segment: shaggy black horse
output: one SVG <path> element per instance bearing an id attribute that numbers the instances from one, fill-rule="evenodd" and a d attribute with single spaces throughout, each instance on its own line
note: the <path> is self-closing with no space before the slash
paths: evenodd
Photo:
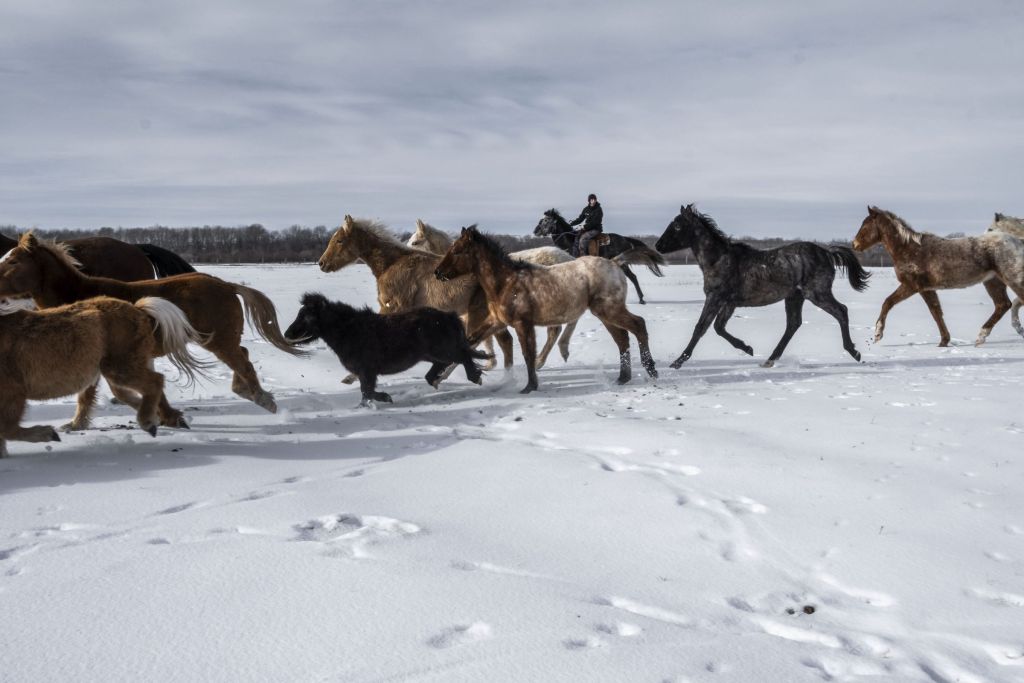
<path id="1" fill-rule="evenodd" d="M 726 331 L 725 326 L 736 307 L 765 306 L 785 299 L 787 322 L 785 333 L 763 367 L 771 367 L 782 354 L 793 335 L 802 323 L 801 313 L 804 300 L 808 300 L 837 319 L 841 330 L 844 349 L 857 361 L 861 357 L 850 336 L 847 308 L 835 299 L 831 290 L 837 268 L 846 268 L 850 284 L 858 293 L 866 288 L 869 275 L 861 266 L 852 250 L 841 246 L 827 248 L 808 242 L 798 242 L 770 250 L 759 250 L 745 244 L 733 241 L 721 231 L 710 217 L 699 212 L 691 205 L 684 206 L 656 243 L 656 249 L 662 254 L 690 247 L 704 274 L 705 303 L 689 344 L 671 367 L 678 368 L 687 360 L 713 320 L 716 332 L 736 348 L 753 355 L 752 348 Z"/>
<path id="2" fill-rule="evenodd" d="M 477 384 L 481 383 L 481 368 L 473 361 L 489 359 L 490 355 L 472 349 L 468 344 L 463 324 L 455 314 L 427 307 L 389 315 L 381 315 L 366 308 L 358 309 L 340 302 L 330 302 L 320 293 L 306 293 L 301 300 L 302 305 L 295 320 L 284 333 L 287 339 L 302 343 L 322 338 L 338 357 L 344 367 L 359 378 L 363 404 L 370 400 L 392 402 L 389 394 L 375 391 L 378 375 L 400 373 L 421 361 L 432 362 L 425 380 L 436 388 L 442 372 L 451 364 L 462 364 L 469 380 Z"/>
<path id="3" fill-rule="evenodd" d="M 611 259 L 629 250 L 637 250 L 648 254 L 650 263 L 646 264 L 655 275 L 660 277 L 664 275 L 659 266 L 665 264 L 665 260 L 657 253 L 640 240 L 613 233 L 602 233 L 601 237 L 608 238 L 608 243 L 599 247 L 598 256 Z M 571 254 L 576 235 L 573 228 L 557 209 L 549 209 L 534 229 L 534 236 L 550 235 L 555 245 Z M 620 264 L 621 268 L 636 290 L 641 304 L 645 304 L 644 296 L 636 277 L 628 265 Z"/>

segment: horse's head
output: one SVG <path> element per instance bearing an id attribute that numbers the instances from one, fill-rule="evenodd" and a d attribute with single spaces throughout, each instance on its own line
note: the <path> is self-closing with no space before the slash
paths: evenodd
<path id="1" fill-rule="evenodd" d="M 550 209 L 545 211 L 544 215 L 535 228 L 533 234 L 536 236 L 559 235 L 568 232 L 572 232 L 572 228 L 556 209 Z"/>
<path id="2" fill-rule="evenodd" d="M 659 253 L 667 253 L 693 247 L 700 224 L 701 214 L 695 210 L 695 204 L 682 205 L 679 213 L 669 224 L 654 246 Z"/>
<path id="3" fill-rule="evenodd" d="M 326 273 L 334 272 L 356 261 L 359 257 L 353 238 L 354 220 L 351 215 L 346 215 L 342 226 L 338 228 L 332 236 L 318 263 L 321 270 Z"/>
<path id="4" fill-rule="evenodd" d="M 320 338 L 321 334 L 320 320 L 322 315 L 328 304 L 328 300 L 320 293 L 305 293 L 301 301 L 301 307 L 295 319 L 284 333 L 285 338 L 296 344 L 308 343 Z"/>
<path id="5" fill-rule="evenodd" d="M 883 231 L 892 222 L 885 212 L 874 206 L 868 206 L 868 215 L 863 221 L 859 230 L 853 240 L 852 245 L 853 249 L 857 251 L 863 251 L 872 247 L 882 241 Z"/>
<path id="6" fill-rule="evenodd" d="M 463 228 L 460 235 L 448 250 L 434 272 L 436 278 L 443 281 L 447 281 L 459 276 L 472 273 L 477 259 L 478 249 L 476 243 L 480 236 L 475 224 L 467 228 Z"/>
<path id="7" fill-rule="evenodd" d="M 444 254 L 453 241 L 444 232 L 425 223 L 421 219 L 416 219 L 417 228 L 407 242 L 407 246 L 436 254 Z"/>
<path id="8" fill-rule="evenodd" d="M 988 227 L 987 232 L 1001 232 L 1010 234 L 1020 238 L 1024 238 L 1024 219 L 1006 215 L 999 213 L 995 213 L 994 219 L 991 225 Z"/>
<path id="9" fill-rule="evenodd" d="M 39 242 L 33 233 L 30 232 L 23 234 L 16 246 L 0 258 L 0 297 L 30 296 L 40 291 L 44 281 L 44 270 L 40 260 L 42 256 Z"/>

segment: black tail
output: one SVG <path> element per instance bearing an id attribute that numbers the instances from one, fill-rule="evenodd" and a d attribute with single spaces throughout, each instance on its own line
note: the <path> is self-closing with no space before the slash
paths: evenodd
<path id="1" fill-rule="evenodd" d="M 660 266 L 666 264 L 664 256 L 644 243 L 639 239 L 623 236 L 630 245 L 629 249 L 616 256 L 613 260 L 620 265 L 624 264 L 629 265 L 645 265 L 657 276 L 661 277 L 665 274 L 661 271 Z"/>
<path id="2" fill-rule="evenodd" d="M 828 251 L 834 267 L 846 269 L 850 284 L 854 290 L 859 292 L 863 291 L 867 288 L 870 275 L 861 265 L 854 252 L 849 247 L 829 247 Z"/>
<path id="3" fill-rule="evenodd" d="M 137 246 L 151 262 L 159 278 L 185 273 L 196 272 L 194 268 L 180 256 L 171 251 L 152 244 L 138 244 Z"/>

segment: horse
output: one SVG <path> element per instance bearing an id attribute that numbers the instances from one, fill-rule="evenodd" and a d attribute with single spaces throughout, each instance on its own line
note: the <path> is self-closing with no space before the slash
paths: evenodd
<path id="1" fill-rule="evenodd" d="M 1010 287 L 1019 297 L 1024 296 L 1024 242 L 1004 232 L 987 232 L 981 236 L 958 238 L 944 238 L 928 233 L 917 232 L 905 221 L 894 213 L 869 205 L 868 213 L 853 241 L 853 248 L 861 252 L 881 242 L 892 258 L 899 286 L 883 303 L 875 328 L 874 342 L 882 340 L 887 316 L 893 306 L 915 294 L 921 294 L 940 332 L 940 347 L 948 346 L 950 339 L 936 290 L 962 288 L 983 283 L 995 306 L 994 312 L 982 326 L 975 341 L 976 347 L 983 344 L 994 326 L 1012 306 L 1005 288 Z"/>
<path id="2" fill-rule="evenodd" d="M 60 441 L 57 431 L 51 426 L 20 427 L 27 400 L 48 400 L 79 392 L 78 405 L 73 423 L 87 423 L 95 394 L 88 393 L 101 375 L 113 386 L 136 392 L 142 397 L 137 406 L 137 422 L 140 428 L 155 437 L 163 406 L 169 408 L 163 396 L 164 377 L 152 369 L 152 358 L 165 354 L 189 382 L 204 371 L 204 364 L 189 353 L 187 343 L 201 338 L 178 307 L 163 299 L 145 296 L 133 304 L 107 297 L 99 297 L 40 311 L 17 309 L 0 315 L 0 356 L 5 360 L 0 366 L 0 458 L 7 457 L 6 440 L 36 442 Z"/>
<path id="3" fill-rule="evenodd" d="M 417 219 L 416 229 L 407 242 L 408 246 L 443 256 L 455 241 L 445 232 Z M 547 339 L 537 358 L 537 369 L 541 369 L 545 364 L 547 358 L 557 339 L 560 352 L 565 362 L 569 357 L 569 343 L 574 332 L 577 320 L 566 325 L 563 332 L 561 326 L 548 328 Z M 568 253 L 556 247 L 539 247 L 510 253 L 509 256 L 514 259 L 546 266 L 567 262 L 573 259 Z"/>
<path id="4" fill-rule="evenodd" d="M 301 307 L 294 321 L 285 332 L 286 337 L 298 343 L 308 343 L 322 338 L 338 357 L 343 366 L 359 378 L 363 406 L 370 401 L 393 402 L 390 394 L 375 391 L 378 375 L 403 372 L 422 360 L 433 363 L 425 378 L 428 383 L 437 389 L 443 371 L 453 362 L 462 365 L 469 381 L 481 384 L 481 369 L 474 361 L 489 359 L 489 354 L 474 350 L 468 343 L 464 326 L 457 315 L 428 307 L 386 315 L 377 314 L 366 307 L 358 309 L 343 303 L 329 301 L 320 293 L 306 293 L 301 300 Z"/>
<path id="5" fill-rule="evenodd" d="M 432 276 L 442 257 L 410 247 L 400 241 L 380 222 L 354 218 L 346 214 L 342 225 L 332 236 L 318 263 L 321 270 L 326 273 L 335 272 L 360 260 L 368 265 L 376 280 L 379 311 L 383 314 L 402 312 L 421 307 L 430 307 L 455 313 L 465 319 L 467 331 L 480 325 L 487 317 L 487 302 L 476 279 L 470 275 L 442 283 Z M 512 361 L 512 339 L 507 330 L 500 330 L 495 336 L 502 350 L 505 369 L 510 368 Z M 353 382 L 355 377 L 351 376 L 342 381 Z"/>
<path id="6" fill-rule="evenodd" d="M 649 347 L 646 324 L 643 318 L 629 312 L 624 304 L 627 291 L 626 279 L 620 267 L 626 254 L 609 259 L 586 256 L 564 263 L 546 267 L 511 259 L 495 240 L 479 232 L 475 225 L 464 229 L 436 268 L 435 275 L 439 280 L 448 280 L 472 273 L 479 281 L 486 295 L 490 317 L 470 334 L 471 344 L 505 327 L 512 326 L 518 335 L 528 373 L 528 383 L 521 393 L 529 393 L 537 389 L 535 326 L 552 326 L 576 320 L 588 309 L 602 321 L 619 348 L 620 360 L 619 385 L 631 379 L 629 332 L 635 336 L 640 348 L 641 362 L 651 377 L 658 377 Z"/>
<path id="7" fill-rule="evenodd" d="M 683 206 L 655 244 L 661 254 L 687 248 L 692 250 L 704 276 L 705 303 L 688 345 L 670 367 L 678 368 L 691 357 L 695 347 L 714 320 L 714 330 L 734 347 L 752 356 L 753 348 L 726 331 L 726 325 L 737 307 L 759 307 L 785 300 L 787 323 L 784 335 L 762 367 L 772 367 L 782 354 L 790 340 L 802 323 L 802 309 L 805 298 L 834 317 L 839 323 L 844 349 L 858 362 L 861 357 L 850 336 L 847 308 L 833 297 L 832 288 L 837 268 L 846 268 L 850 284 L 858 293 L 866 288 L 869 275 L 861 266 L 852 250 L 845 247 L 823 247 L 810 242 L 797 242 L 774 249 L 760 250 L 729 238 L 708 215 L 698 212 L 692 204 Z"/>
<path id="8" fill-rule="evenodd" d="M 993 223 L 988 227 L 987 232 L 1004 232 L 1024 241 L 1024 219 L 1006 215 L 999 213 L 995 213 Z M 1024 327 L 1021 323 L 1019 313 L 1022 303 L 1021 297 L 1016 297 L 1013 302 L 1011 309 L 1011 317 L 1012 325 L 1018 333 L 1024 336 Z"/>
<path id="9" fill-rule="evenodd" d="M 637 252 L 647 258 L 636 261 L 633 265 L 645 265 L 658 277 L 664 276 L 659 267 L 666 264 L 664 258 L 645 244 L 641 240 L 613 233 L 603 233 L 589 243 L 589 255 L 602 257 L 610 259 L 627 252 Z M 557 209 L 553 208 L 544 212 L 544 216 L 538 223 L 534 230 L 534 236 L 550 235 L 555 245 L 567 253 L 571 253 L 575 240 L 576 234 L 573 228 Z M 636 276 L 629 267 L 630 263 L 622 263 L 621 268 L 632 283 L 638 295 L 640 304 L 646 304 L 643 293 Z"/>
<path id="10" fill-rule="evenodd" d="M 81 269 L 85 274 L 97 277 L 105 277 L 125 281 L 145 280 L 196 271 L 193 267 L 178 255 L 166 249 L 150 244 L 131 244 L 109 237 L 98 236 L 67 240 L 63 242 L 68 246 L 70 255 L 82 264 Z M 17 240 L 0 235 L 0 257 L 19 245 Z"/>
<path id="11" fill-rule="evenodd" d="M 183 310 L 192 326 L 208 336 L 201 345 L 233 370 L 232 390 L 239 396 L 250 400 L 271 413 L 277 410 L 273 396 L 262 388 L 245 348 L 240 344 L 245 318 L 261 337 L 280 350 L 296 356 L 307 355 L 281 335 L 274 304 L 262 292 L 201 273 L 188 273 L 160 279 L 125 283 L 113 279 L 89 277 L 82 273 L 64 245 L 40 241 L 30 232 L 22 236 L 17 247 L 0 260 L 0 296 L 30 295 L 38 307 L 47 308 L 102 295 L 132 302 L 147 296 L 166 298 Z M 116 398 L 130 402 L 133 398 L 120 395 L 112 386 Z M 242 298 L 242 306 L 236 297 Z"/>

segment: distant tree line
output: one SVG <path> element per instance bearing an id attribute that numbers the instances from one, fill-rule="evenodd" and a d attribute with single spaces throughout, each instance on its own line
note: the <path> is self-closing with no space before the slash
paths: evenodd
<path id="1" fill-rule="evenodd" d="M 91 234 L 111 237 L 130 243 L 148 243 L 170 249 L 190 262 L 199 264 L 240 263 L 275 263 L 316 262 L 322 253 L 335 229 L 321 225 L 312 228 L 295 225 L 281 231 L 272 231 L 259 224 L 231 228 L 227 226 L 118 228 L 105 227 L 92 233 L 75 230 L 35 230 L 36 234 L 47 239 L 63 240 L 83 237 Z M 530 235 L 493 235 L 509 251 L 552 245 L 550 238 Z M 879 245 L 858 256 L 862 263 L 869 266 L 890 266 L 892 262 L 885 250 Z M 796 241 L 777 238 L 738 238 L 759 249 L 769 249 Z M 670 264 L 691 264 L 695 262 L 689 249 L 665 255 Z M 20 230 L 14 226 L 0 226 L 0 232 L 14 237 Z M 652 247 L 658 236 L 636 236 Z M 824 246 L 851 245 L 849 241 L 818 242 Z M 407 240 L 411 232 L 396 234 L 403 241 Z"/>

